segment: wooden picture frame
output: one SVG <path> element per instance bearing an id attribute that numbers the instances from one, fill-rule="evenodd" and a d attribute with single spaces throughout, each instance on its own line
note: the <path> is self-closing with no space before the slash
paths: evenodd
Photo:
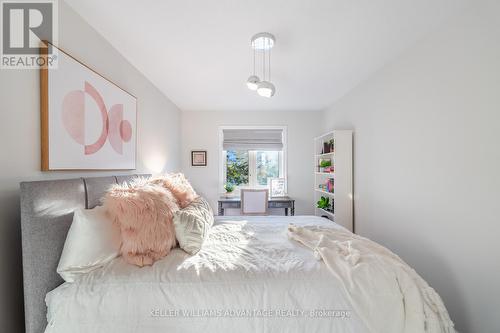
<path id="1" fill-rule="evenodd" d="M 40 67 L 40 105 L 41 127 L 41 171 L 70 170 L 136 170 L 137 146 L 137 98 L 113 82 L 61 49 L 45 41 L 40 48 L 40 56 L 47 57 L 48 45 L 57 53 L 58 64 L 57 68 Z"/>
<path id="2" fill-rule="evenodd" d="M 203 167 L 207 166 L 207 151 L 203 150 L 194 150 L 192 151 L 191 152 L 191 165 L 194 166 L 199 167 Z"/>

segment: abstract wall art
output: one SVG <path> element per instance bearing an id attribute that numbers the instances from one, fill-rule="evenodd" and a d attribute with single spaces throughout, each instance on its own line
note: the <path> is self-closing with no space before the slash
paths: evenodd
<path id="1" fill-rule="evenodd" d="M 42 68 L 40 72 L 42 140 L 42 170 L 123 170 L 136 168 L 136 134 L 137 99 L 133 96 L 113 83 L 60 49 L 57 49 L 58 64 L 57 68 Z"/>

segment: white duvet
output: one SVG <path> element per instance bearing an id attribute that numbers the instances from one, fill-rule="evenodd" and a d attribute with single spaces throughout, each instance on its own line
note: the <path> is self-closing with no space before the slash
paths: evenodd
<path id="1" fill-rule="evenodd" d="M 366 313 L 357 313 L 363 310 L 346 291 L 345 281 L 334 274 L 322 260 L 318 260 L 311 248 L 289 238 L 287 228 L 290 223 L 296 226 L 320 226 L 340 230 L 345 230 L 326 219 L 309 216 L 277 217 L 221 217 L 212 228 L 200 252 L 192 257 L 178 248 L 151 267 L 139 268 L 127 264 L 119 257 L 104 267 L 81 277 L 73 283 L 65 283 L 47 294 L 48 322 L 46 333 L 99 332 L 114 333 L 141 332 L 219 332 L 338 332 L 353 333 L 374 332 L 373 327 L 367 320 Z M 398 314 L 406 308 L 402 296 Z M 389 323 L 384 333 L 395 332 Z M 362 288 L 380 288 L 369 283 Z M 390 323 L 393 319 L 391 315 L 383 319 Z M 376 304 L 376 300 L 371 300 L 366 304 Z M 398 307 L 390 304 L 391 310 Z"/>
<path id="2" fill-rule="evenodd" d="M 319 226 L 296 226 L 292 224 L 288 226 L 290 238 L 296 240 L 312 250 L 318 258 L 322 259 L 335 277 L 342 283 L 353 309 L 365 323 L 370 332 L 418 333 L 422 332 L 435 333 L 451 333 L 455 332 L 451 321 L 439 295 L 412 269 L 397 256 L 382 246 L 365 238 L 353 234 L 345 230 L 326 228 Z"/>

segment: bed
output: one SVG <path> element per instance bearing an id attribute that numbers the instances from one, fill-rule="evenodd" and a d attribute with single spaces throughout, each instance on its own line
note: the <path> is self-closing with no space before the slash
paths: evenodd
<path id="1" fill-rule="evenodd" d="M 179 248 L 150 267 L 139 268 L 125 263 L 122 258 L 117 258 L 103 267 L 83 276 L 73 283 L 64 283 L 55 271 L 72 216 L 72 211 L 78 207 L 92 208 L 96 206 L 109 185 L 128 180 L 133 176 L 126 176 L 21 183 L 23 255 L 26 327 L 27 333 L 140 332 L 306 332 L 374 332 L 359 316 L 353 307 L 352 299 L 342 286 L 341 279 L 336 278 L 322 260 L 304 244 L 290 239 L 289 226 L 321 228 L 327 230 L 348 232 L 329 220 L 312 216 L 218 217 L 199 253 L 191 257 Z"/>

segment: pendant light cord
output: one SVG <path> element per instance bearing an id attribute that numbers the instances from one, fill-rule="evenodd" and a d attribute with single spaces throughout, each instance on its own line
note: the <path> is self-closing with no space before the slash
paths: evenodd
<path id="1" fill-rule="evenodd" d="M 253 52 L 253 74 L 255 77 L 256 61 L 256 54 L 255 47 L 253 47 L 254 46 L 252 42 L 252 44 Z"/>
<path id="2" fill-rule="evenodd" d="M 269 54 L 268 69 L 269 74 L 268 77 L 269 75 L 268 79 L 270 83 L 271 81 L 271 49 L 270 47 L 268 51 Z"/>
<path id="3" fill-rule="evenodd" d="M 253 76 L 255 76 L 258 71 L 258 59 L 259 55 L 258 52 L 262 52 L 262 81 L 271 82 L 271 76 L 272 72 L 271 65 L 271 49 L 273 45 L 274 40 L 267 36 L 263 36 L 258 38 L 252 39 L 251 44 L 252 49 L 253 47 Z"/>
<path id="4" fill-rule="evenodd" d="M 266 79 L 265 72 L 266 65 L 265 67 L 266 63 L 265 50 L 265 45 L 263 45 L 263 50 L 262 48 L 263 56 L 263 81 L 267 80 Z M 265 41 L 264 42 L 265 44 Z"/>

